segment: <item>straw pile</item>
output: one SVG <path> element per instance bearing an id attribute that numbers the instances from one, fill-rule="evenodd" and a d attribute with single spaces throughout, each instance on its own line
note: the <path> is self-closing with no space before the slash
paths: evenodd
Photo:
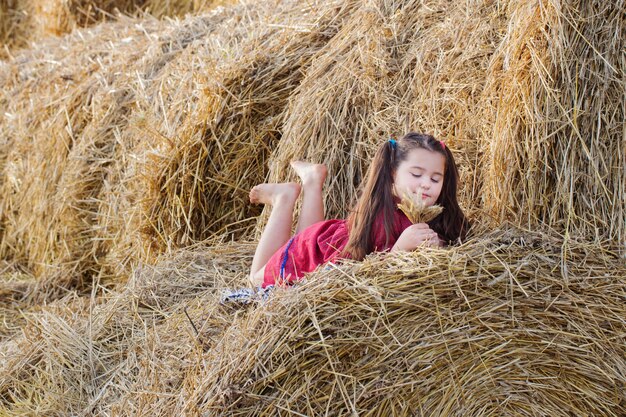
<path id="1" fill-rule="evenodd" d="M 276 8 L 242 6 L 179 22 L 145 20 L 136 25 L 129 19 L 64 38 L 61 47 L 53 47 L 51 42 L 21 55 L 20 59 L 2 68 L 4 114 L 2 126 L 7 142 L 2 156 L 6 161 L 0 181 L 2 232 L 1 257 L 17 261 L 36 276 L 64 287 L 88 283 L 95 277 L 111 278 L 127 276 L 132 261 L 152 258 L 156 252 L 185 245 L 215 235 L 236 234 L 252 228 L 257 210 L 246 201 L 249 188 L 264 179 L 265 161 L 273 144 L 278 140 L 283 103 L 302 77 L 302 68 L 333 32 L 331 11 L 321 16 L 306 13 L 302 8 L 286 8 L 282 15 L 275 16 Z M 236 23 L 243 12 L 264 28 L 249 36 L 247 27 Z M 302 30 L 319 20 L 317 31 Z M 278 27 L 278 22 L 294 22 L 292 28 Z"/>
<path id="2" fill-rule="evenodd" d="M 58 35 L 71 32 L 77 28 L 87 27 L 113 18 L 120 13 L 124 15 L 140 15 L 149 14 L 158 18 L 169 16 L 183 16 L 187 13 L 205 11 L 219 4 L 230 3 L 228 0 L 104 0 L 38 0 L 30 3 L 32 18 L 39 36 Z"/>
<path id="3" fill-rule="evenodd" d="M 622 252 L 626 249 L 626 174 L 626 139 L 624 128 L 626 102 L 623 98 L 625 93 L 624 75 L 626 71 L 623 53 L 626 46 L 626 29 L 624 25 L 625 1 L 616 1 L 605 7 L 603 2 L 552 1 L 548 2 L 514 2 L 510 3 L 511 23 L 490 64 L 489 72 L 498 74 L 488 82 L 486 90 L 492 103 L 490 131 L 485 148 L 489 168 L 485 176 L 485 206 L 497 219 L 514 218 L 528 225 L 545 224 L 570 232 L 575 231 L 597 241 L 605 237 L 620 243 Z"/>
<path id="4" fill-rule="evenodd" d="M 189 354 L 201 353 L 193 328 L 183 312 L 186 308 L 203 332 L 202 339 L 208 348 L 213 340 L 219 340 L 222 330 L 232 324 L 233 316 L 230 311 L 223 311 L 216 301 L 216 289 L 231 285 L 242 285 L 246 279 L 247 268 L 254 246 L 239 243 L 219 246 L 192 248 L 173 254 L 155 267 L 145 266 L 136 272 L 122 291 L 112 293 L 101 287 L 95 287 L 92 297 L 67 296 L 25 316 L 26 323 L 20 334 L 0 343 L 0 415 L 64 414 L 93 414 L 114 408 L 121 395 L 131 394 L 129 390 L 138 384 L 147 383 L 164 395 L 154 403 L 142 404 L 147 395 L 136 392 L 137 407 L 159 407 L 159 403 L 170 402 L 177 384 L 184 376 Z M 134 414 L 132 409 L 126 409 L 127 413 Z"/>
<path id="5" fill-rule="evenodd" d="M 218 235 L 237 239 L 261 230 L 265 217 L 256 223 L 257 209 L 247 203 L 247 191 L 257 182 L 291 179 L 288 160 L 305 159 L 326 163 L 332 176 L 326 191 L 327 215 L 343 217 L 356 196 L 358 183 L 375 146 L 389 135 L 411 129 L 439 134 L 454 150 L 462 170 L 460 197 L 463 207 L 495 225 L 506 219 L 532 227 L 544 224 L 598 241 L 605 238 L 624 247 L 623 141 L 623 104 L 613 70 L 622 71 L 624 63 L 618 59 L 621 37 L 603 38 L 619 29 L 620 4 L 602 9 L 604 19 L 594 15 L 598 36 L 574 37 L 583 21 L 572 17 L 577 4 L 476 2 L 469 14 L 464 4 L 434 0 L 426 6 L 417 1 L 366 3 L 340 0 L 303 6 L 293 0 L 260 6 L 246 3 L 182 21 L 123 20 L 65 37 L 59 46 L 49 41 L 0 67 L 5 113 L 0 124 L 7 151 L 0 185 L 1 257 L 18 262 L 34 275 L 81 285 L 98 276 L 117 279 L 127 276 L 135 262 L 153 259 L 156 254 Z M 560 75 L 590 65 L 605 69 L 610 78 L 600 80 L 590 68 L 584 86 L 600 83 L 581 113 L 553 91 L 569 91 Z M 594 115 L 595 123 L 572 124 L 570 114 Z M 583 141 L 569 141 L 567 131 L 595 138 L 591 148 Z M 556 42 L 563 51 L 582 49 L 565 60 L 553 54 Z M 552 30 L 562 34 L 546 42 Z M 504 197 L 502 183 L 513 192 Z"/>
<path id="6" fill-rule="evenodd" d="M 469 4 L 445 1 L 418 2 L 414 1 L 393 2 L 377 1 L 356 9 L 338 33 L 320 53 L 290 102 L 282 140 L 272 154 L 271 181 L 281 181 L 288 177 L 290 160 L 300 158 L 326 163 L 332 176 L 325 198 L 328 216 L 343 216 L 356 197 L 358 186 L 377 145 L 391 136 L 399 136 L 409 130 L 433 133 L 450 145 L 463 169 L 461 199 L 466 209 L 472 210 L 481 204 L 479 199 L 482 174 L 478 162 L 482 152 L 478 146 L 487 128 L 480 116 L 484 109 L 485 99 L 480 96 L 490 75 L 487 70 L 493 53 L 509 23 L 507 12 L 499 2 L 480 1 Z"/>
<path id="7" fill-rule="evenodd" d="M 20 47 L 25 44 L 20 32 L 24 25 L 25 15 L 17 10 L 16 6 L 17 0 L 0 0 L 0 58 L 4 58 L 7 52 L 4 48 L 15 47 Z"/>
<path id="8" fill-rule="evenodd" d="M 0 387 L 4 414 L 21 415 L 37 411 L 45 414 L 184 415 L 262 415 L 269 412 L 290 415 L 591 415 L 618 416 L 626 413 L 626 332 L 625 289 L 626 265 L 613 253 L 591 244 L 505 227 L 450 250 L 435 249 L 396 256 L 372 256 L 362 263 L 348 264 L 310 275 L 306 282 L 290 289 L 276 290 L 269 301 L 234 310 L 217 304 L 218 289 L 243 283 L 254 245 L 230 244 L 224 248 L 184 251 L 157 265 L 139 270 L 123 291 L 92 300 L 66 299 L 28 316 L 22 335 L 1 346 L 7 359 L 1 362 Z"/>
<path id="9" fill-rule="evenodd" d="M 92 230 L 98 230 L 97 219 L 100 192 L 108 175 L 108 166 L 116 151 L 116 125 L 123 123 L 124 114 L 132 103 L 124 90 L 116 91 L 112 88 L 121 77 L 126 64 L 141 57 L 142 37 L 160 27 L 156 21 L 146 21 L 142 26 L 134 27 L 125 23 L 93 33 L 91 38 L 83 34 L 85 41 L 73 47 L 71 54 L 47 44 L 41 49 L 23 55 L 21 64 L 5 67 L 3 89 L 4 116 L 3 177 L 0 183 L 3 195 L 0 211 L 2 220 L 2 258 L 17 262 L 40 278 L 60 279 L 64 284 L 79 283 L 89 275 L 98 273 L 94 263 L 108 241 L 97 239 Z M 95 44 L 126 34 L 131 41 L 103 47 L 95 52 Z M 116 34 L 106 34 L 111 29 L 117 30 Z"/>
<path id="10" fill-rule="evenodd" d="M 68 33 L 78 28 L 87 27 L 105 21 L 112 20 L 121 15 L 145 16 L 149 14 L 157 18 L 179 16 L 183 16 L 188 13 L 206 11 L 217 6 L 232 3 L 232 0 L 82 0 L 0 0 L 0 48 L 0 59 L 11 55 L 11 51 L 21 48 L 32 42 L 40 40 L 48 36 Z"/>
<path id="11" fill-rule="evenodd" d="M 620 57 L 625 41 L 623 20 L 624 4 L 623 0 L 606 5 L 602 2 L 550 1 L 523 2 L 511 1 L 478 1 L 467 4 L 443 1 L 417 2 L 379 2 L 357 9 L 315 61 L 290 103 L 283 139 L 272 155 L 271 182 L 294 178 L 287 165 L 292 158 L 303 158 L 326 163 L 335 177 L 325 196 L 329 216 L 342 216 L 355 198 L 356 188 L 377 142 L 411 129 L 433 133 L 451 145 L 462 171 L 461 203 L 468 211 L 491 215 L 498 224 L 507 219 L 531 227 L 544 223 L 571 233 L 581 233 L 599 242 L 604 236 L 626 248 L 626 205 L 625 186 L 626 142 L 624 138 L 624 61 Z"/>
<path id="12" fill-rule="evenodd" d="M 0 414 L 256 415 L 279 410 L 281 414 L 445 415 L 622 415 L 626 413 L 625 282 L 626 225 L 624 103 L 623 17 L 624 2 L 478 0 L 461 4 L 448 0 L 357 0 L 245 2 L 178 20 L 126 17 L 42 42 L 0 63 L 0 307 Z M 446 251 L 432 249 L 395 257 L 374 256 L 363 262 L 317 272 L 297 288 L 276 291 L 269 303 L 238 310 L 217 304 L 219 290 L 245 285 L 254 243 L 245 243 L 262 229 L 266 216 L 247 203 L 248 189 L 258 182 L 291 180 L 290 159 L 326 162 L 330 173 L 325 193 L 327 217 L 345 216 L 377 144 L 410 129 L 431 133 L 447 142 L 461 168 L 460 202 L 477 224 L 472 242 Z"/>

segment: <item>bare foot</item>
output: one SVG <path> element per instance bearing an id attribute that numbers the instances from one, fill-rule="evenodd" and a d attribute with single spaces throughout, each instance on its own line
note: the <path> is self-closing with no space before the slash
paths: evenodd
<path id="1" fill-rule="evenodd" d="M 290 200 L 295 202 L 300 193 L 301 187 L 298 183 L 264 183 L 254 186 L 249 194 L 250 202 L 254 204 L 267 204 L 274 205 L 283 200 Z"/>
<path id="2" fill-rule="evenodd" d="M 327 167 L 323 164 L 315 164 L 303 161 L 292 161 L 290 164 L 300 178 L 303 185 L 317 185 L 322 186 L 326 178 L 327 174 Z"/>

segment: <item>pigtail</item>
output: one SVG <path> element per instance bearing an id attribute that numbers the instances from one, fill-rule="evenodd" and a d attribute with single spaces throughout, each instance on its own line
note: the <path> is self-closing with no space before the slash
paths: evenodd
<path id="1" fill-rule="evenodd" d="M 348 222 L 349 237 L 348 242 L 341 255 L 357 260 L 362 260 L 366 255 L 374 250 L 372 231 L 375 222 L 379 213 L 383 213 L 383 223 L 387 241 L 389 244 L 389 239 L 393 232 L 395 204 L 393 194 L 393 173 L 397 165 L 398 144 L 395 140 L 391 139 L 380 145 L 368 170 L 365 183 L 361 191 L 358 201 L 348 217 Z"/>

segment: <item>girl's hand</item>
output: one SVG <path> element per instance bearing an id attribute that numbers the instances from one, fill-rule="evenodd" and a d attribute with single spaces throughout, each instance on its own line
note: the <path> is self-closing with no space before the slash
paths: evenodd
<path id="1" fill-rule="evenodd" d="M 417 223 L 406 228 L 401 234 L 393 247 L 392 247 L 391 252 L 398 251 L 411 251 L 415 249 L 419 246 L 424 246 L 441 247 L 442 243 L 437 234 L 425 223 Z"/>

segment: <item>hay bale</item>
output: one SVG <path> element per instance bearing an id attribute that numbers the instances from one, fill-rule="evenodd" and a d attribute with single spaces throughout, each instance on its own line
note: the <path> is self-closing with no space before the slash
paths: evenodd
<path id="1" fill-rule="evenodd" d="M 150 384 L 156 392 L 168 393 L 148 405 L 173 407 L 172 399 L 192 363 L 187 359 L 203 349 L 184 311 L 188 313 L 202 332 L 202 342 L 207 350 L 220 339 L 222 330 L 232 324 L 232 312 L 222 309 L 217 302 L 219 289 L 241 285 L 247 278 L 246 265 L 252 255 L 253 245 L 240 243 L 190 249 L 173 254 L 154 267 L 147 265 L 133 276 L 125 289 L 118 292 L 106 292 L 98 297 L 81 297 L 70 295 L 51 303 L 37 312 L 29 312 L 21 333 L 0 343 L 0 415 L 61 414 L 97 414 L 110 411 L 124 394 L 137 392 L 129 409 L 118 409 L 118 413 L 132 411 L 152 394 L 134 391 L 138 387 Z"/>
<path id="2" fill-rule="evenodd" d="M 624 264 L 615 247 L 624 243 L 623 108 L 619 72 L 623 72 L 618 14 L 623 2 L 608 5 L 582 25 L 594 2 L 479 2 L 461 5 L 447 0 L 300 3 L 294 0 L 268 4 L 249 3 L 180 21 L 126 18 L 41 44 L 0 65 L 0 169 L 0 256 L 19 273 L 0 277 L 8 324 L 0 343 L 0 414 L 250 414 L 279 409 L 309 414 L 329 413 L 412 414 L 476 413 L 624 415 Z M 246 204 L 247 188 L 257 181 L 289 179 L 287 162 L 294 157 L 326 162 L 332 174 L 326 197 L 328 216 L 344 216 L 376 143 L 410 128 L 432 132 L 448 141 L 462 165 L 461 202 L 484 226 L 510 220 L 542 231 L 545 223 L 555 226 L 564 236 L 501 229 L 456 249 L 377 258 L 312 275 L 307 283 L 290 291 L 278 291 L 270 304 L 233 312 L 216 305 L 216 289 L 228 283 L 242 286 L 253 245 L 238 255 L 238 245 L 228 246 L 238 266 L 228 271 L 226 262 L 200 262 L 195 254 L 138 271 L 127 287 L 111 292 L 98 285 L 108 279 L 123 281 L 136 264 L 156 262 L 158 255 L 208 238 L 215 244 L 251 235 L 258 212 Z M 71 288 L 94 293 L 93 298 L 66 296 L 40 310 L 23 300 L 47 301 L 64 296 Z M 22 320 L 8 316 L 18 308 L 30 309 Z M 185 310 L 201 332 L 197 338 Z"/>
<path id="3" fill-rule="evenodd" d="M 489 75 L 487 71 L 492 54 L 502 40 L 502 33 L 509 23 L 508 16 L 497 3 L 486 1 L 463 4 L 441 0 L 427 3 L 410 1 L 390 3 L 381 1 L 364 4 L 348 3 L 354 8 L 342 28 L 318 54 L 290 102 L 282 140 L 273 153 L 269 181 L 290 180 L 294 178 L 288 164 L 291 159 L 304 159 L 327 163 L 330 180 L 325 192 L 326 210 L 328 217 L 344 217 L 356 197 L 360 183 L 374 151 L 380 142 L 412 130 L 431 133 L 445 141 L 453 151 L 460 164 L 461 176 L 460 202 L 468 212 L 480 208 L 481 168 L 476 162 L 481 151 L 479 147 L 480 140 L 487 131 L 481 115 L 485 101 L 481 96 Z"/>
<path id="4" fill-rule="evenodd" d="M 222 309 L 217 302 L 217 289 L 243 283 L 254 244 L 238 244 L 180 252 L 136 273 L 126 289 L 99 299 L 75 300 L 65 306 L 55 303 L 41 312 L 31 315 L 22 335 L 0 344 L 0 393 L 2 414 L 28 414 L 40 409 L 52 414 L 179 415 L 254 415 L 281 410 L 302 414 L 427 415 L 450 413 L 457 415 L 622 415 L 626 410 L 624 391 L 626 384 L 626 327 L 624 306 L 626 267 L 615 252 L 560 236 L 504 227 L 449 250 L 434 249 L 397 256 L 377 256 L 311 274 L 305 282 L 291 289 L 277 290 L 269 301 L 240 310 Z M 185 314 L 185 309 L 201 334 L 198 338 Z"/>
<path id="5" fill-rule="evenodd" d="M 622 242 L 624 206 L 620 198 L 622 141 L 606 141 L 607 154 L 610 170 L 584 176 L 589 192 L 574 196 L 563 169 L 579 170 L 580 164 L 546 170 L 542 181 L 522 181 L 521 174 L 510 175 L 517 187 L 500 188 L 502 174 L 526 165 L 533 168 L 524 175 L 536 178 L 544 165 L 531 159 L 548 154 L 542 146 L 527 154 L 522 145 L 507 154 L 508 143 L 547 143 L 561 137 L 559 128 L 534 132 L 534 126 L 551 126 L 521 114 L 529 109 L 545 119 L 544 109 L 569 108 L 553 101 L 550 85 L 540 80 L 557 79 L 549 71 L 565 71 L 578 63 L 551 53 L 552 43 L 533 41 L 533 53 L 521 53 L 533 33 L 572 32 L 553 6 L 541 10 L 512 1 L 503 6 L 486 0 L 467 7 L 445 0 L 430 1 L 427 8 L 417 1 L 364 3 L 340 0 L 304 7 L 294 0 L 261 6 L 251 2 L 182 21 L 154 22 L 128 19 L 70 36 L 58 47 L 51 41 L 8 62 L 1 76 L 9 81 L 1 99 L 9 111 L 2 115 L 0 130 L 6 137 L 2 186 L 0 254 L 21 263 L 36 276 L 80 286 L 95 276 L 118 279 L 127 275 L 135 262 L 153 259 L 156 254 L 218 235 L 246 237 L 262 228 L 264 220 L 255 223 L 258 210 L 247 203 L 247 190 L 257 182 L 291 179 L 287 162 L 298 157 L 327 163 L 332 181 L 326 191 L 328 217 L 345 217 L 373 149 L 390 134 L 412 129 L 432 132 L 447 141 L 461 163 L 460 203 L 478 219 L 498 224 L 508 217 L 516 223 L 539 224 L 543 222 L 598 238 L 610 237 L 614 243 Z M 617 109 L 611 118 L 624 110 L 618 96 L 607 96 L 601 107 Z M 576 204 L 593 190 L 604 193 L 596 206 Z M 566 149 L 569 155 L 583 155 L 589 147 L 579 140 Z M 527 71 L 530 55 L 538 57 L 534 69 L 546 67 L 547 74 Z M 600 43 L 586 53 L 614 45 L 589 35 L 588 40 Z M 616 8 L 604 8 L 611 25 Z M 623 126 L 615 124 L 611 134 L 619 135 Z M 517 190 L 505 199 L 501 194 L 508 189 Z M 526 186 L 528 198 L 518 197 Z M 582 207 L 595 214 L 581 215 Z M 610 186 L 598 183 L 605 176 Z"/>
<path id="6" fill-rule="evenodd" d="M 107 21 L 117 20 L 122 16 L 152 16 L 158 18 L 183 16 L 189 13 L 195 13 L 206 12 L 220 6 L 232 4 L 234 0 L 75 0 L 0 0 L 0 59 L 9 57 L 18 50 L 33 42 L 38 42 L 49 36 L 59 36 L 73 31 L 79 28 L 89 27 Z"/>
<path id="7" fill-rule="evenodd" d="M 483 147 L 485 154 L 485 209 L 499 221 L 513 219 L 527 225 L 547 224 L 565 231 L 582 233 L 597 241 L 608 238 L 621 246 L 622 253 L 626 253 L 626 207 L 625 190 L 626 143 L 624 134 L 625 101 L 624 75 L 626 70 L 623 52 L 626 46 L 624 32 L 623 17 L 625 6 L 623 1 L 612 2 L 543 1 L 539 2 L 511 2 L 508 6 L 511 22 L 501 44 L 494 55 L 489 71 L 499 75 L 489 80 L 488 94 L 493 100 L 492 115 L 486 114 L 491 130 Z"/>
<path id="8" fill-rule="evenodd" d="M 213 2 L 207 0 L 202 2 L 185 0 L 71 0 L 39 0 L 31 2 L 30 6 L 36 30 L 35 39 L 40 39 L 51 35 L 56 36 L 71 32 L 78 28 L 88 27 L 98 23 L 114 19 L 120 15 L 135 16 L 149 14 L 158 18 L 168 16 L 172 17 L 181 16 L 193 11 L 200 11 L 200 8 L 209 9 Z"/>
<path id="9" fill-rule="evenodd" d="M 2 239 L 0 251 L 3 258 L 16 261 L 40 279 L 49 279 L 63 287 L 80 285 L 99 273 L 97 258 L 109 242 L 94 239 L 94 221 L 98 206 L 98 193 L 106 179 L 110 162 L 116 147 L 116 125 L 124 124 L 124 116 L 132 104 L 124 90 L 111 88 L 129 66 L 136 62 L 140 68 L 145 36 L 160 27 L 157 21 L 147 21 L 141 26 L 132 26 L 127 23 L 116 24 L 114 34 L 104 28 L 69 39 L 60 47 L 46 44 L 40 49 L 25 53 L 4 72 L 6 82 L 2 100 L 7 104 L 3 118 L 3 132 L 7 134 L 7 140 L 2 148 L 3 172 L 0 188 L 3 196 L 0 211 L 2 222 Z M 95 43 L 102 45 L 100 51 L 93 48 Z M 68 45 L 74 53 L 66 53 Z"/>
<path id="10" fill-rule="evenodd" d="M 188 376 L 185 385 L 191 392 L 179 395 L 180 413 L 211 415 L 258 415 L 276 410 L 305 415 L 442 415 L 598 415 L 617 416 L 626 413 L 626 376 L 625 267 L 618 255 L 584 242 L 567 241 L 557 236 L 509 229 L 495 231 L 455 249 L 422 251 L 398 256 L 373 256 L 361 264 L 356 263 L 315 273 L 300 287 L 277 292 L 272 300 L 227 330 L 221 342 L 209 350 L 197 372 Z"/>
<path id="11" fill-rule="evenodd" d="M 583 233 L 599 241 L 606 238 L 626 249 L 623 169 L 625 162 L 623 82 L 624 62 L 620 58 L 624 38 L 612 34 L 620 32 L 623 1 L 604 7 L 600 3 L 556 2 L 478 2 L 467 5 L 445 1 L 417 2 L 408 1 L 391 4 L 376 2 L 356 8 L 340 32 L 321 50 L 291 100 L 282 140 L 272 155 L 271 181 L 293 180 L 288 161 L 301 158 L 328 164 L 331 181 L 325 195 L 327 216 L 344 217 L 354 198 L 365 167 L 378 143 L 408 130 L 429 131 L 449 143 L 461 165 L 460 204 L 475 217 L 499 224 L 506 220 L 532 227 L 545 224 L 571 232 Z M 261 231 L 267 216 L 267 212 L 258 226 Z"/>
<path id="12" fill-rule="evenodd" d="M 175 109 L 163 110 L 176 117 L 177 126 L 165 125 L 157 120 L 161 114 L 155 114 L 154 125 L 168 129 L 167 133 L 155 132 L 159 135 L 174 135 L 176 140 L 162 141 L 162 147 L 152 154 L 146 166 L 150 171 L 146 177 L 144 207 L 147 221 L 144 229 L 152 232 L 151 239 L 158 248 L 186 245 L 213 235 L 246 236 L 255 225 L 255 218 L 260 209 L 249 204 L 248 195 L 250 188 L 265 179 L 267 158 L 281 137 L 281 130 L 287 99 L 301 81 L 302 72 L 310 63 L 312 57 L 336 30 L 337 15 L 329 9 L 321 11 L 295 9 L 293 3 L 285 2 L 284 8 L 255 9 L 253 16 L 261 26 L 250 34 L 236 31 L 220 46 L 226 56 L 218 59 L 214 51 L 203 48 L 189 51 L 198 60 L 211 62 L 214 66 L 194 68 L 197 75 L 193 81 L 197 96 L 193 98 L 193 109 L 188 111 L 189 102 L 185 100 L 178 101 Z"/>
<path id="13" fill-rule="evenodd" d="M 275 6 L 259 7 L 246 4 L 181 21 L 141 22 L 128 19 L 69 36 L 60 47 L 53 47 L 51 41 L 11 62 L 7 71 L 7 90 L 3 97 L 10 111 L 4 115 L 3 126 L 16 146 L 11 146 L 1 183 L 4 198 L 0 208 L 3 256 L 21 262 L 36 275 L 62 287 L 87 285 L 92 278 L 117 279 L 127 276 L 133 263 L 152 259 L 160 252 L 226 233 L 239 237 L 253 227 L 258 208 L 250 208 L 247 198 L 248 188 L 265 177 L 265 158 L 278 138 L 286 100 L 301 78 L 301 68 L 309 64 L 312 55 L 336 29 L 334 8 L 317 15 L 287 1 L 279 14 Z M 244 13 L 260 27 L 255 33 L 238 23 Z M 48 97 L 39 102 L 31 97 Z M 31 202 L 38 202 L 34 211 Z"/>
<path id="14" fill-rule="evenodd" d="M 26 46 L 29 34 L 30 26 L 30 17 L 23 7 L 24 0 L 0 0 L 0 60 L 7 58 L 10 54 L 10 49 L 17 49 Z"/>

